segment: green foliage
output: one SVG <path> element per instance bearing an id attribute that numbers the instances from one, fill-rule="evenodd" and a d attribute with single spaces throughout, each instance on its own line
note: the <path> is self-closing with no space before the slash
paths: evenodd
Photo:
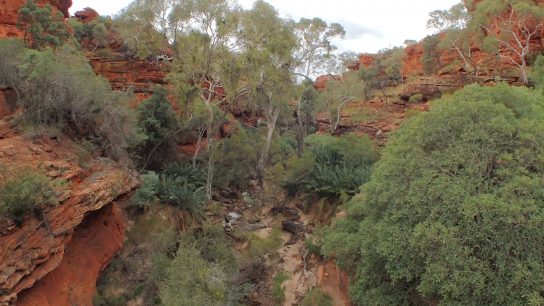
<path id="1" fill-rule="evenodd" d="M 544 89 L 544 56 L 540 55 L 535 61 L 532 68 L 531 75 L 531 79 L 535 85 L 535 86 L 541 90 Z"/>
<path id="2" fill-rule="evenodd" d="M 410 96 L 409 101 L 411 103 L 417 103 L 422 102 L 424 98 L 423 94 L 419 93 L 417 94 L 413 94 L 415 95 Z"/>
<path id="3" fill-rule="evenodd" d="M 37 130 L 44 128 L 54 128 L 75 138 L 86 139 L 96 144 L 108 155 L 115 158 L 123 157 L 127 144 L 127 140 L 133 136 L 133 120 L 132 113 L 128 106 L 128 93 L 112 91 L 108 81 L 96 75 L 90 66 L 86 58 L 69 48 L 42 51 L 20 49 L 17 44 L 9 40 L 1 40 L 0 45 L 0 52 L 7 52 L 18 51 L 18 53 L 8 54 L 0 59 L 0 67 L 6 70 L 6 76 L 0 77 L 0 81 L 16 91 L 19 105 L 25 110 L 20 117 L 21 123 L 31 126 Z"/>
<path id="4" fill-rule="evenodd" d="M 336 138 L 332 136 L 312 135 L 307 138 L 308 151 L 300 158 L 292 157 L 287 163 L 287 170 L 285 188 L 293 195 L 300 192 L 327 198 L 340 198 L 343 194 L 352 195 L 358 193 L 360 186 L 369 180 L 372 164 L 376 161 L 377 156 L 372 143 L 369 138 L 359 137 L 351 134 Z"/>
<path id="5" fill-rule="evenodd" d="M 151 205 L 156 202 L 163 204 L 169 205 L 189 214 L 192 218 L 192 221 L 199 222 L 203 220 L 202 210 L 205 203 L 205 197 L 203 189 L 205 184 L 205 179 L 203 171 L 190 165 L 182 163 L 174 163 L 169 166 L 160 174 L 151 171 L 145 173 L 141 176 L 142 180 L 142 184 L 132 199 L 132 204 L 140 208 L 146 209 Z"/>
<path id="6" fill-rule="evenodd" d="M 285 288 L 283 287 L 283 283 L 291 278 L 287 274 L 281 273 L 276 275 L 273 279 L 272 296 L 276 305 L 282 305 L 284 300 L 285 300 Z"/>
<path id="7" fill-rule="evenodd" d="M 32 0 L 27 0 L 26 4 L 19 10 L 19 18 L 17 23 L 17 27 L 24 31 L 24 41 L 27 46 L 34 49 L 43 49 L 46 47 L 58 47 L 64 44 L 70 36 L 70 33 L 64 21 L 64 17 L 59 11 L 55 9 L 48 3 L 42 7 L 38 5 Z"/>
<path id="8" fill-rule="evenodd" d="M 156 196 L 160 180 L 158 175 L 154 172 L 150 171 L 150 172 L 145 173 L 140 176 L 142 181 L 141 186 L 136 192 L 134 196 L 133 196 L 131 200 L 134 205 L 142 209 L 144 209 L 155 202 L 158 198 Z"/>
<path id="9" fill-rule="evenodd" d="M 57 204 L 57 193 L 53 187 L 48 177 L 42 174 L 35 172 L 27 172 L 18 175 L 12 178 L 0 187 L 0 216 L 9 218 L 18 224 L 21 224 L 28 213 L 33 211 L 38 212 L 46 208 Z"/>
<path id="10" fill-rule="evenodd" d="M 251 179 L 255 178 L 255 170 L 257 165 L 258 155 L 258 148 L 260 140 L 262 140 L 262 135 L 255 131 L 247 130 L 243 128 L 239 128 L 237 132 L 225 139 L 219 144 L 217 166 L 218 170 L 216 174 L 216 178 L 214 184 L 219 189 L 224 190 L 228 189 L 233 190 L 238 190 L 242 191 L 248 189 Z"/>
<path id="11" fill-rule="evenodd" d="M 236 299 L 231 296 L 236 290 L 228 281 L 230 276 L 237 271 L 237 264 L 232 249 L 222 228 L 218 226 L 204 225 L 202 228 L 190 234 L 185 234 L 180 243 L 180 248 L 166 272 L 166 276 L 160 286 L 160 297 L 164 305 L 226 305 L 228 301 L 232 303 Z"/>
<path id="12" fill-rule="evenodd" d="M 256 235 L 251 235 L 249 239 L 248 238 L 249 244 L 249 253 L 254 257 L 264 256 L 264 255 L 274 251 L 278 249 L 281 245 L 282 241 L 281 234 L 281 230 L 277 228 L 273 228 L 269 236 L 265 238 L 261 238 Z"/>
<path id="13" fill-rule="evenodd" d="M 168 204 L 175 207 L 189 212 L 193 214 L 197 214 L 201 211 L 202 207 L 205 202 L 205 196 L 202 187 L 197 187 L 191 182 L 186 181 L 184 178 L 168 176 L 160 176 L 160 179 L 157 188 L 157 196 L 161 203 Z"/>
<path id="14" fill-rule="evenodd" d="M 202 169 L 196 168 L 189 164 L 184 162 L 177 162 L 166 166 L 161 175 L 172 177 L 175 177 L 186 183 L 194 184 L 197 187 L 203 187 L 205 184 L 205 180 L 206 180 L 204 171 Z"/>
<path id="15" fill-rule="evenodd" d="M 210 264 L 203 259 L 199 251 L 191 247 L 183 246 L 178 251 L 175 257 L 167 271 L 166 279 L 160 284 L 160 297 L 163 304 L 167 306 L 217 305 L 224 305 L 227 295 L 227 276 L 218 265 Z"/>
<path id="16" fill-rule="evenodd" d="M 363 100 L 366 94 L 366 83 L 363 79 L 361 74 L 357 72 L 348 72 L 343 75 L 341 79 L 331 78 L 327 83 L 326 89 L 319 94 L 320 108 L 329 116 L 329 129 L 330 133 L 334 133 L 338 126 L 342 110 L 345 105 L 350 102 L 358 99 Z"/>
<path id="17" fill-rule="evenodd" d="M 229 243 L 224 230 L 221 226 L 208 224 L 204 224 L 203 227 L 195 231 L 192 236 L 185 237 L 183 243 L 187 245 L 191 245 L 199 251 L 203 259 L 210 263 L 220 265 L 224 270 L 230 274 L 237 272 L 237 264 L 232 247 Z"/>
<path id="18" fill-rule="evenodd" d="M 341 266 L 352 274 L 351 298 L 360 305 L 418 305 L 432 303 L 443 305 L 541 305 L 544 292 L 544 264 L 541 259 L 544 243 L 541 233 L 544 229 L 544 120 L 544 106 L 540 94 L 525 88 L 516 88 L 500 84 L 495 88 L 470 86 L 436 103 L 430 112 L 422 114 L 406 122 L 390 139 L 381 159 L 375 167 L 371 180 L 364 187 L 362 193 L 350 202 L 346 218 L 337 221 L 331 233 L 325 237 L 323 249 L 326 254 L 335 256 Z"/>
<path id="19" fill-rule="evenodd" d="M 331 306 L 333 305 L 331 297 L 324 293 L 318 288 L 313 287 L 309 290 L 305 296 L 302 302 L 301 306 Z"/>
<path id="20" fill-rule="evenodd" d="M 18 39 L 2 39 L 0 42 L 0 86 L 15 88 L 15 86 L 19 83 L 20 75 L 19 66 L 22 62 L 25 51 L 24 44 Z"/>
<path id="21" fill-rule="evenodd" d="M 298 67 L 298 72 L 306 76 L 310 76 L 319 73 L 328 60 L 332 57 L 332 53 L 337 47 L 333 45 L 332 40 L 344 37 L 346 33 L 342 25 L 335 23 L 330 24 L 319 18 L 308 19 L 302 18 L 291 26 L 297 40 L 297 47 L 294 51 L 294 58 Z"/>
<path id="22" fill-rule="evenodd" d="M 393 85 L 398 86 L 404 82 L 404 77 L 402 74 L 402 69 L 404 54 L 404 48 L 398 47 L 381 50 L 376 56 L 372 64 L 368 67 L 362 66 L 359 70 L 360 79 L 361 77 L 364 82 L 365 88 L 365 98 L 370 99 L 375 92 L 379 91 L 385 95 L 384 90 L 385 87 Z"/>
<path id="23" fill-rule="evenodd" d="M 433 35 L 425 37 L 422 41 L 423 49 L 424 49 L 424 53 L 421 59 L 421 62 L 423 66 L 424 72 L 429 75 L 436 73 L 441 69 L 441 64 L 439 50 L 440 39 L 439 35 Z"/>
<path id="24" fill-rule="evenodd" d="M 229 191 L 245 191 L 250 187 L 250 183 L 256 176 L 256 170 L 260 152 L 260 148 L 263 147 L 266 140 L 266 130 L 262 128 L 256 129 L 249 129 L 241 127 L 234 127 L 236 132 L 218 143 L 217 152 L 217 166 L 218 170 L 215 175 L 214 186 L 220 190 Z M 288 154 L 292 152 L 292 148 L 287 145 L 284 140 L 276 134 L 272 137 L 270 146 L 269 155 L 266 161 L 267 165 L 273 165 L 283 160 Z"/>
<path id="25" fill-rule="evenodd" d="M 156 87 L 152 96 L 137 107 L 138 120 L 137 127 L 141 137 L 135 141 L 132 148 L 132 152 L 137 163 L 142 169 L 160 169 L 162 165 L 170 160 L 173 153 L 176 138 L 181 130 L 181 125 L 167 98 L 167 91 L 160 87 Z"/>
<path id="26" fill-rule="evenodd" d="M 102 48 L 108 46 L 109 40 L 108 42 L 108 37 L 109 33 L 107 27 L 102 23 L 98 23 L 93 27 L 92 32 L 92 37 L 94 38 L 97 47 Z"/>

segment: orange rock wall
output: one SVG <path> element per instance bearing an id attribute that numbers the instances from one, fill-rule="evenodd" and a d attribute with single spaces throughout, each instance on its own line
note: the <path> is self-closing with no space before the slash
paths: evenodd
<path id="1" fill-rule="evenodd" d="M 123 55 L 115 55 L 110 58 L 102 58 L 94 57 L 90 58 L 90 62 L 95 72 L 109 80 L 114 90 L 125 90 L 132 87 L 136 96 L 136 101 L 134 101 L 132 106 L 136 106 L 151 95 L 154 85 L 166 85 L 165 77 L 168 72 L 168 64 L 164 63 L 156 63 L 145 60 L 131 60 L 123 58 Z"/>
<path id="2" fill-rule="evenodd" d="M 29 290 L 23 291 L 17 302 L 17 306 L 60 306 L 87 305 L 91 306 L 96 289 L 96 282 L 100 273 L 106 266 L 112 257 L 118 253 L 123 244 L 126 226 L 125 218 L 121 209 L 114 203 L 86 217 L 82 224 L 74 231 L 72 239 L 68 244 L 66 253 L 59 266 L 40 280 Z"/>
<path id="3" fill-rule="evenodd" d="M 0 222 L 0 305 L 4 306 L 14 302 L 21 291 L 31 287 L 39 280 L 58 267 L 64 258 L 67 246 L 73 238 L 74 231 L 89 212 L 96 211 L 109 204 L 121 195 L 128 193 L 138 185 L 137 174 L 115 163 L 96 160 L 89 163 L 88 168 L 84 169 L 79 166 L 77 148 L 66 139 L 54 140 L 47 138 L 30 140 L 14 132 L 6 120 L 0 120 L 0 163 L 7 173 L 12 173 L 18 169 L 40 169 L 52 179 L 61 179 L 67 182 L 60 204 L 47 210 L 40 217 L 29 214 L 20 227 L 9 221 Z"/>

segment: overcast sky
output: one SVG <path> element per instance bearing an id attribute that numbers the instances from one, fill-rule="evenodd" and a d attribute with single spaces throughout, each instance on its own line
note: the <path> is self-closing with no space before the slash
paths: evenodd
<path id="1" fill-rule="evenodd" d="M 327 1 L 305 0 L 267 0 L 279 11 L 282 16 L 297 19 L 304 17 L 308 18 L 319 17 L 330 23 L 337 22 L 343 25 L 347 33 L 345 40 L 336 43 L 342 51 L 354 51 L 358 53 L 367 52 L 375 52 L 381 49 L 402 45 L 406 39 L 420 40 L 432 31 L 425 28 L 429 12 L 438 9 L 446 9 L 461 1 L 459 0 L 337 0 Z M 92 7 L 102 15 L 111 15 L 116 13 L 131 2 L 131 0 L 73 0 L 72 13 L 85 7 Z M 254 0 L 237 0 L 243 7 L 250 8 Z"/>

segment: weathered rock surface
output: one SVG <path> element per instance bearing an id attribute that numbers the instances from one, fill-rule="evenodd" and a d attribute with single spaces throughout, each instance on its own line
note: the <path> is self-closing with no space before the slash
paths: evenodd
<path id="1" fill-rule="evenodd" d="M 116 54 L 109 58 L 90 57 L 90 62 L 95 72 L 109 80 L 114 90 L 126 90 L 132 87 L 137 99 L 134 101 L 132 106 L 136 106 L 152 94 L 153 86 L 158 84 L 162 85 L 166 84 L 165 78 L 169 68 L 167 63 L 161 63 L 145 60 L 133 60 L 124 58 L 122 54 Z"/>
<path id="2" fill-rule="evenodd" d="M 87 7 L 80 11 L 78 11 L 73 15 L 77 18 L 82 22 L 87 23 L 92 21 L 99 17 L 99 15 L 97 11 L 89 7 Z"/>
<path id="3" fill-rule="evenodd" d="M 20 292 L 30 287 L 60 265 L 65 255 L 67 246 L 72 239 L 75 231 L 88 213 L 98 210 L 111 203 L 120 196 L 129 192 L 137 186 L 138 182 L 136 173 L 111 161 L 98 159 L 90 162 L 85 170 L 78 165 L 79 158 L 76 147 L 66 139 L 53 140 L 46 137 L 30 140 L 15 133 L 6 120 L 0 120 L 0 160 L 4 173 L 13 173 L 19 169 L 39 169 L 52 179 L 60 179 L 66 181 L 66 187 L 59 199 L 61 204 L 48 209 L 40 216 L 29 214 L 20 227 L 8 220 L 3 220 L 0 225 L 0 305 L 7 305 L 14 302 Z"/>
<path id="4" fill-rule="evenodd" d="M 58 267 L 39 281 L 30 289 L 22 292 L 17 302 L 17 306 L 31 306 L 35 305 L 48 306 L 93 305 L 92 301 L 96 290 L 96 282 L 100 273 L 107 265 L 113 256 L 117 254 L 123 245 L 125 234 L 126 222 L 122 211 L 115 202 L 90 215 L 74 231 L 71 239 L 66 248 L 66 254 Z"/>

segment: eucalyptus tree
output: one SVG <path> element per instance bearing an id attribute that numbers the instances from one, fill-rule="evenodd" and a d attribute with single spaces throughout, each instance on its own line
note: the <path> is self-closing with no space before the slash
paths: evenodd
<path id="1" fill-rule="evenodd" d="M 17 27 L 24 32 L 23 41 L 29 48 L 38 49 L 43 49 L 47 47 L 57 47 L 63 45 L 71 36 L 70 32 L 65 22 L 64 17 L 59 11 L 55 9 L 48 3 L 43 6 L 38 5 L 34 0 L 27 0 L 25 4 L 18 12 L 18 16 Z"/>
<path id="2" fill-rule="evenodd" d="M 333 44 L 333 40 L 345 37 L 345 30 L 339 23 L 328 23 L 319 18 L 310 19 L 302 18 L 297 22 L 290 21 L 291 26 L 297 42 L 297 47 L 293 49 L 294 69 L 293 73 L 298 76 L 310 81 L 317 74 L 327 71 L 332 67 L 338 68 L 337 63 L 342 62 L 333 52 L 338 48 Z M 297 133 L 297 139 L 298 155 L 301 156 L 304 150 L 304 139 L 306 135 L 308 122 L 305 122 L 303 111 L 308 105 L 308 98 L 312 90 L 308 88 L 312 82 L 304 82 L 297 96 L 296 105 Z M 335 69 L 336 72 L 341 73 L 345 70 L 341 66 L 341 69 Z"/>
<path id="3" fill-rule="evenodd" d="M 292 68 L 294 64 L 293 54 L 297 45 L 296 40 L 287 21 L 280 18 L 277 11 L 268 3 L 259 0 L 255 2 L 251 10 L 243 12 L 241 20 L 241 27 L 239 32 L 238 41 L 242 49 L 241 57 L 244 77 L 247 83 L 247 98 L 255 102 L 258 109 L 261 113 L 268 131 L 266 140 L 260 153 L 257 165 L 257 175 L 262 184 L 265 166 L 267 161 L 271 143 L 280 115 L 289 113 L 289 103 L 294 97 L 294 77 Z"/>
<path id="4" fill-rule="evenodd" d="M 163 50 L 168 47 L 169 39 L 173 30 L 173 26 L 170 17 L 172 10 L 179 1 L 165 0 L 136 0 L 131 3 L 116 16 L 115 20 L 125 40 L 125 45 L 132 45 L 141 57 L 152 55 L 159 50 Z"/>
<path id="5" fill-rule="evenodd" d="M 430 13 L 430 18 L 427 23 L 427 27 L 435 30 L 442 35 L 439 47 L 443 49 L 453 49 L 464 63 L 466 71 L 473 70 L 477 78 L 479 74 L 478 65 L 474 56 L 473 47 L 481 33 L 471 22 L 471 17 L 464 3 L 459 3 L 447 10 L 437 10 Z"/>
<path id="6" fill-rule="evenodd" d="M 485 43 L 486 46 L 490 46 L 495 48 L 501 58 L 509 62 L 519 68 L 522 79 L 525 85 L 529 83 L 528 70 L 528 56 L 534 51 L 531 47 L 532 40 L 538 38 L 544 25 L 544 8 L 535 0 L 485 0 L 476 4 L 473 16 L 473 22 L 486 32 L 487 36 Z"/>
<path id="7" fill-rule="evenodd" d="M 294 24 L 291 20 L 293 31 L 297 40 L 297 47 L 293 54 L 296 66 L 296 72 L 301 74 L 306 77 L 310 77 L 322 71 L 320 71 L 324 66 L 325 62 L 332 57 L 333 53 L 337 48 L 332 41 L 338 38 L 343 38 L 345 35 L 345 30 L 340 24 L 336 23 L 328 24 L 320 18 L 316 18 L 310 19 L 302 18 Z"/>
<path id="8" fill-rule="evenodd" d="M 342 110 L 347 103 L 364 98 L 366 89 L 364 80 L 362 78 L 362 74 L 354 71 L 352 71 L 344 74 L 341 78 L 337 79 L 332 78 L 332 79 L 328 81 L 326 90 L 320 94 L 321 107 L 329 119 L 329 131 L 331 134 L 336 131 L 340 122 Z"/>
<path id="9" fill-rule="evenodd" d="M 233 79 L 229 74 L 234 73 L 229 68 L 235 59 L 233 52 L 235 51 L 234 38 L 237 32 L 239 23 L 238 18 L 239 10 L 233 1 L 227 0 L 187 0 L 176 2 L 170 13 L 170 33 L 173 33 L 174 58 L 172 70 L 169 78 L 172 83 L 178 85 L 177 91 L 190 100 L 184 102 L 201 103 L 205 106 L 207 114 L 206 135 L 208 154 L 206 187 L 208 199 L 211 200 L 214 171 L 214 156 L 213 147 L 216 125 L 215 114 L 219 105 L 228 101 L 230 97 L 225 94 L 225 80 Z M 236 95 L 236 89 L 230 93 Z"/>

